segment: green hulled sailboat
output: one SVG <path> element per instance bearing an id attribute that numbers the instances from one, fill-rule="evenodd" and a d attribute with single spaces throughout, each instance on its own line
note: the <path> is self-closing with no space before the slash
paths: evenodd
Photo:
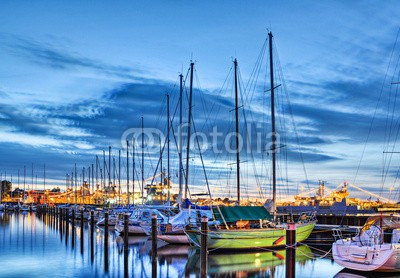
<path id="1" fill-rule="evenodd" d="M 276 150 L 278 149 L 276 141 L 274 99 L 274 83 L 273 66 L 272 43 L 272 32 L 269 33 L 270 78 L 271 108 L 272 142 L 271 150 L 272 154 L 272 189 L 273 187 L 272 210 L 273 214 L 272 217 L 264 207 L 247 207 L 243 206 L 229 207 L 218 207 L 214 210 L 214 214 L 219 222 L 225 224 L 224 226 L 211 229 L 208 232 L 208 249 L 244 249 L 273 247 L 286 245 L 286 231 L 288 223 L 277 223 L 276 210 Z M 313 230 L 316 224 L 316 220 L 314 215 L 306 215 L 304 214 L 295 225 L 297 243 L 307 239 Z M 237 62 L 235 58 L 234 64 L 235 68 L 236 130 L 236 144 L 237 186 L 238 204 L 240 204 L 239 144 L 238 141 L 238 115 L 237 72 Z M 190 241 L 196 246 L 200 247 L 201 230 L 193 230 L 189 228 L 185 231 Z"/>

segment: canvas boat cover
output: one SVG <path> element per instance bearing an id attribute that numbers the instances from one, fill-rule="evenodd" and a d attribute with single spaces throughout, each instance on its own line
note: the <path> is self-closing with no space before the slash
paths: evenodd
<path id="1" fill-rule="evenodd" d="M 265 207 L 261 206 L 225 206 L 223 207 L 215 208 L 213 208 L 213 212 L 217 220 L 223 223 L 223 219 L 219 211 L 220 210 L 224 218 L 227 223 L 235 222 L 241 220 L 255 221 L 260 219 L 265 220 L 272 220 L 272 215 L 267 211 Z"/>

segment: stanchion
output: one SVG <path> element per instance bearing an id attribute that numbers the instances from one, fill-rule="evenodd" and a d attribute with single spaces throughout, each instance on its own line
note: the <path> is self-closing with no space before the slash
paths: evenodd
<path id="1" fill-rule="evenodd" d="M 208 218 L 203 216 L 201 219 L 201 238 L 200 245 L 201 243 L 200 256 L 201 273 L 200 277 L 202 278 L 206 278 L 207 276 L 207 268 L 208 250 L 207 246 L 209 244 L 207 243 L 208 237 Z"/>
<path id="2" fill-rule="evenodd" d="M 287 223 L 286 236 L 286 263 L 285 261 L 286 267 L 286 278 L 294 278 L 295 276 L 295 268 L 296 252 L 295 254 L 296 248 L 296 224 L 294 223 Z"/>
<path id="3" fill-rule="evenodd" d="M 108 212 L 105 212 L 105 218 L 104 235 L 104 262 L 105 272 L 108 272 L 108 235 L 109 237 L 108 232 L 109 229 L 108 224 L 108 216 L 109 218 Z"/>

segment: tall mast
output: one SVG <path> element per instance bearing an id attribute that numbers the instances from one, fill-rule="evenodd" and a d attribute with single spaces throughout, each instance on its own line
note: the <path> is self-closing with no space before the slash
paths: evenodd
<path id="1" fill-rule="evenodd" d="M 99 163 L 99 159 L 97 155 L 96 156 L 96 191 L 99 187 L 97 186 L 99 185 L 98 178 L 98 173 Z"/>
<path id="2" fill-rule="evenodd" d="M 112 184 L 114 188 L 115 187 L 116 181 L 116 169 L 115 160 L 115 156 L 113 156 L 113 180 Z"/>
<path id="3" fill-rule="evenodd" d="M 170 111 L 169 94 L 167 94 L 167 122 L 168 120 L 167 129 L 167 173 L 166 177 L 168 194 L 167 197 L 167 202 L 169 206 L 170 204 Z"/>
<path id="4" fill-rule="evenodd" d="M 159 159 L 160 161 L 160 183 L 162 187 L 163 184 L 163 164 L 162 155 L 162 151 L 161 136 L 159 136 L 160 152 L 159 156 L 160 155 Z"/>
<path id="5" fill-rule="evenodd" d="M 76 206 L 77 202 L 77 173 L 76 162 L 75 164 L 75 170 L 74 168 L 75 177 L 74 188 L 75 186 L 74 191 L 74 202 Z"/>
<path id="6" fill-rule="evenodd" d="M 134 199 L 135 191 L 135 143 L 136 143 L 133 139 L 132 141 L 132 191 L 133 197 Z"/>
<path id="7" fill-rule="evenodd" d="M 85 176 L 85 167 L 83 167 L 82 170 L 82 179 L 81 192 L 81 196 L 82 204 L 84 204 L 84 192 Z"/>
<path id="8" fill-rule="evenodd" d="M 235 59 L 234 62 L 234 66 L 235 96 L 235 111 L 236 131 L 236 169 L 237 189 L 237 196 L 238 206 L 240 203 L 240 160 L 239 139 L 239 115 L 238 108 L 239 110 L 238 99 L 238 92 L 237 71 L 237 59 Z"/>
<path id="9" fill-rule="evenodd" d="M 130 141 L 126 140 L 127 152 L 126 150 L 127 159 L 126 164 L 127 162 L 127 193 L 128 207 L 130 203 L 129 188 L 129 142 Z"/>
<path id="10" fill-rule="evenodd" d="M 193 72 L 194 64 L 192 61 L 190 64 L 190 85 L 189 104 L 189 111 L 188 120 L 187 133 L 188 133 L 187 137 L 186 160 L 186 167 L 185 186 L 185 192 L 184 197 L 186 200 L 188 192 L 189 164 L 189 155 L 190 145 L 191 127 L 192 109 L 192 105 L 193 85 Z"/>
<path id="11" fill-rule="evenodd" d="M 32 165 L 32 171 L 31 175 L 32 181 L 31 179 L 32 186 L 32 190 L 34 187 L 34 175 L 33 171 L 34 173 L 33 168 L 33 162 Z M 29 191 L 29 188 L 28 189 Z"/>
<path id="12" fill-rule="evenodd" d="M 92 162 L 91 166 L 92 176 L 92 193 L 94 193 L 94 165 Z"/>
<path id="13" fill-rule="evenodd" d="M 109 152 L 108 167 L 108 188 L 111 184 L 111 146 L 109 146 Z"/>
<path id="14" fill-rule="evenodd" d="M 22 198 L 24 201 L 25 197 L 25 183 L 26 171 L 26 167 L 24 164 L 24 185 L 23 198 Z"/>
<path id="15" fill-rule="evenodd" d="M 46 166 L 44 163 L 44 204 L 47 204 L 45 203 L 46 199 L 45 201 L 46 191 Z"/>
<path id="16" fill-rule="evenodd" d="M 105 192 L 106 180 L 105 182 L 106 178 L 106 165 L 105 156 L 105 152 L 103 149 L 103 174 L 102 178 L 103 186 L 103 192 Z"/>
<path id="17" fill-rule="evenodd" d="M 183 125 L 182 118 L 183 97 L 183 75 L 181 74 L 179 75 L 180 79 L 180 94 L 179 101 L 180 109 L 179 114 L 180 112 L 179 127 L 179 152 L 178 150 L 179 156 L 179 185 L 178 204 L 180 208 L 182 204 L 182 200 L 183 180 L 183 175 L 182 170 L 183 172 L 182 155 L 183 142 L 182 137 L 182 127 L 183 129 L 182 123 Z"/>
<path id="18" fill-rule="evenodd" d="M 272 139 L 272 172 L 273 178 L 272 182 L 273 190 L 273 211 L 274 219 L 275 221 L 276 215 L 276 144 L 275 123 L 275 118 L 274 97 L 274 81 L 273 62 L 272 39 L 273 37 L 272 32 L 268 32 L 269 40 L 269 44 L 270 66 L 270 74 L 271 96 L 271 109 Z"/>
<path id="19" fill-rule="evenodd" d="M 118 165 L 118 190 L 119 202 L 119 206 L 121 202 L 121 181 L 120 177 L 121 169 L 121 150 L 119 150 Z M 129 168 L 128 171 L 129 173 Z"/>
<path id="20" fill-rule="evenodd" d="M 142 182 L 141 195 L 142 199 L 142 203 L 143 205 L 144 195 L 144 120 L 142 115 L 141 120 L 142 136 L 141 141 L 142 139 L 142 146 L 141 144 L 142 152 L 142 166 L 141 170 Z"/>
<path id="21" fill-rule="evenodd" d="M 91 192 L 91 168 L 90 163 L 88 169 L 87 167 L 88 171 L 88 181 L 87 186 L 88 190 L 89 198 L 88 204 L 92 204 L 91 203 L 90 199 L 91 200 L 90 196 Z"/>

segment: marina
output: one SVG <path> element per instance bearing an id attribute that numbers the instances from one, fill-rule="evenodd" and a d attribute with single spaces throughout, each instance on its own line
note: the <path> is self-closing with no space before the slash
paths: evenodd
<path id="1" fill-rule="evenodd" d="M 0 183 L 0 278 L 36 277 L 245 278 L 325 278 L 400 277 L 400 159 L 398 145 L 400 130 L 399 95 L 400 77 L 400 32 L 397 13 L 400 3 L 390 0 L 384 3 L 371 0 L 367 3 L 334 1 L 280 3 L 256 0 L 248 4 L 238 1 L 164 2 L 119 1 L 115 3 L 92 1 L 51 2 L 40 0 L 29 5 L 18 1 L 5 1 L 0 3 Z"/>
<path id="2" fill-rule="evenodd" d="M 93 234 L 93 246 L 91 242 L 91 232 L 90 223 L 85 222 L 82 234 L 80 228 L 80 222 L 74 227 L 77 231 L 73 232 L 72 223 L 60 222 L 56 216 L 51 214 L 27 213 L 14 213 L 0 212 L 0 224 L 2 231 L 0 238 L 0 249 L 9 251 L 0 253 L 0 265 L 2 270 L 1 277 L 19 277 L 28 275 L 35 277 L 51 276 L 56 277 L 198 277 L 200 270 L 200 254 L 187 245 L 168 245 L 160 246 L 157 250 L 156 266 L 152 262 L 152 242 L 148 236 L 129 236 L 127 256 L 124 255 L 125 249 L 122 238 L 116 235 L 111 229 L 108 234 L 108 260 L 105 262 L 104 235 L 104 228 L 95 227 Z M 207 273 L 211 277 L 236 277 L 242 275 L 264 277 L 285 277 L 285 249 L 272 250 L 264 249 L 246 251 L 245 253 L 209 253 Z M 321 245 L 310 246 L 303 244 L 296 249 L 296 277 L 341 277 L 343 268 L 332 261 L 332 257 L 324 250 L 320 249 Z M 359 277 L 368 277 L 358 272 Z M 397 277 L 393 275 L 383 277 Z"/>

